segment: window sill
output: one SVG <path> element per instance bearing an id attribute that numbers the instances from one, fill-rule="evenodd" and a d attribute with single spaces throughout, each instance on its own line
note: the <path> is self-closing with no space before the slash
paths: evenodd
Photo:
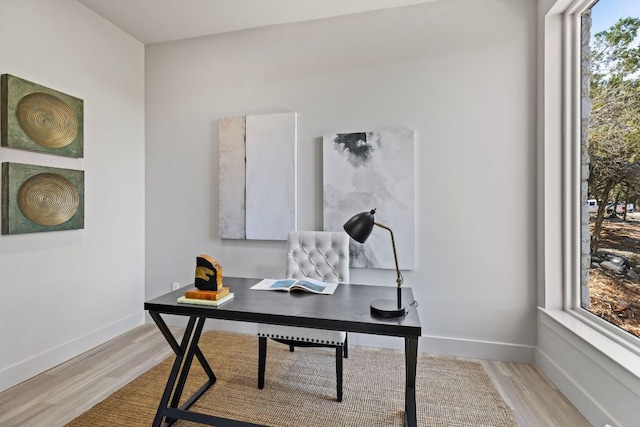
<path id="1" fill-rule="evenodd" d="M 623 374 L 631 375 L 640 381 L 640 354 L 604 334 L 586 321 L 580 318 L 578 314 L 574 315 L 565 311 L 539 308 L 542 323 L 563 338 L 587 357 L 602 366 L 602 356 L 623 370 Z M 624 383 L 626 378 L 617 378 Z"/>

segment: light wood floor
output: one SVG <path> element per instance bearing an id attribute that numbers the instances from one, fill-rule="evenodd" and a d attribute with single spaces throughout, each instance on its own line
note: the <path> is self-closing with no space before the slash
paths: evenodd
<path id="1" fill-rule="evenodd" d="M 51 427 L 62 426 L 171 354 L 170 348 L 155 325 L 144 325 L 14 387 L 0 394 L 0 427 Z M 481 361 L 505 400 L 512 408 L 520 427 L 578 427 L 590 425 L 540 371 L 534 365 L 489 361 Z M 181 333 L 181 328 L 175 328 L 171 330 L 175 334 Z"/>

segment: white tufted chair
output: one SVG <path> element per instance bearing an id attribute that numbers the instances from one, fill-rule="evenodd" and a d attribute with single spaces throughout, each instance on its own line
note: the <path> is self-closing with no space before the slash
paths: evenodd
<path id="1" fill-rule="evenodd" d="M 349 236 L 344 232 L 316 231 L 295 231 L 289 233 L 286 269 L 286 277 L 298 279 L 308 277 L 330 283 L 349 283 Z M 263 324 L 258 324 L 259 348 L 258 388 L 263 389 L 266 361 L 267 338 L 289 345 L 290 351 L 294 351 L 294 347 L 334 347 L 336 351 L 336 373 L 337 401 L 342 401 L 342 373 L 343 357 L 348 357 L 346 332 Z M 318 298 L 326 297 L 318 294 Z"/>

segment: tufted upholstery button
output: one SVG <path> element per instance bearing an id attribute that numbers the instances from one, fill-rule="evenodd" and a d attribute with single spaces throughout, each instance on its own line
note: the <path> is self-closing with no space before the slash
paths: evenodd
<path id="1" fill-rule="evenodd" d="M 309 277 L 333 283 L 338 282 L 348 283 L 349 277 L 348 257 L 349 245 L 349 239 L 345 232 L 330 232 L 296 231 L 289 233 L 286 277 L 298 278 Z"/>

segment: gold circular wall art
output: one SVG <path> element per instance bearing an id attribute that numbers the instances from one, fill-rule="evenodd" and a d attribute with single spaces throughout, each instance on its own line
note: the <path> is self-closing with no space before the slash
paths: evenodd
<path id="1" fill-rule="evenodd" d="M 30 139 L 38 144 L 51 148 L 62 148 L 72 143 L 78 134 L 78 120 L 72 109 L 64 102 L 55 96 L 44 93 L 36 92 L 25 96 L 17 103 L 16 114 L 19 126 Z"/>
<path id="2" fill-rule="evenodd" d="M 45 226 L 53 226 L 61 224 L 71 219 L 78 209 L 79 205 L 79 193 L 72 183 L 64 177 L 53 173 L 43 173 L 32 176 L 23 183 L 18 191 L 17 199 L 19 208 L 25 217 L 37 224 Z"/>

